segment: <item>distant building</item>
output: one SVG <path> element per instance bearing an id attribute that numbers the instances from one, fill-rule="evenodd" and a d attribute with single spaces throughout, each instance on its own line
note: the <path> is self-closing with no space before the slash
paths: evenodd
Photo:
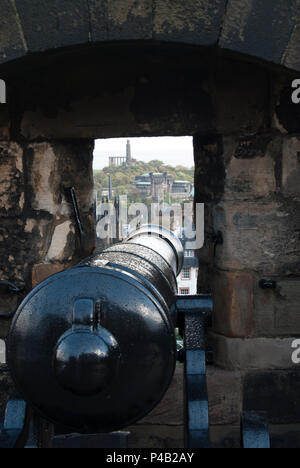
<path id="1" fill-rule="evenodd" d="M 162 199 L 165 194 L 169 194 L 173 198 L 181 199 L 185 200 L 190 198 L 193 188 L 193 184 L 187 181 L 178 181 L 174 180 L 172 176 L 166 172 L 164 173 L 149 173 L 137 176 L 133 184 L 140 192 L 141 198 L 151 197 L 157 199 Z"/>
<path id="2" fill-rule="evenodd" d="M 190 198 L 193 188 L 193 184 L 192 184 L 188 181 L 180 181 L 175 180 L 173 183 L 172 190 L 172 196 L 173 198 L 184 199 Z"/>
<path id="3" fill-rule="evenodd" d="M 132 163 L 132 156 L 131 145 L 130 140 L 127 141 L 126 150 L 126 156 L 110 156 L 109 159 L 109 167 L 113 167 L 130 166 Z"/>
<path id="4" fill-rule="evenodd" d="M 177 279 L 178 287 L 178 295 L 197 295 L 197 285 L 199 266 L 199 262 L 197 258 L 194 250 L 188 250 L 184 249 L 184 263 L 183 268 L 180 274 Z"/>

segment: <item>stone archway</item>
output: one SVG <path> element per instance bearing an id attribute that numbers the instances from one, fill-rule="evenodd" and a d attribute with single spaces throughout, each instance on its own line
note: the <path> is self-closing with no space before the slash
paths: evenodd
<path id="1" fill-rule="evenodd" d="M 274 396 L 281 393 L 280 376 L 284 368 L 286 399 L 292 394 L 295 368 L 290 359 L 291 342 L 300 332 L 300 323 L 297 315 L 299 282 L 299 190 L 296 176 L 299 171 L 299 154 L 300 111 L 290 100 L 291 83 L 295 75 L 287 70 L 220 55 L 211 49 L 196 46 L 192 39 L 185 41 L 180 34 L 185 28 L 180 26 L 172 38 L 172 27 L 167 26 L 169 40 L 193 43 L 189 45 L 119 42 L 103 45 L 83 46 L 60 50 L 64 46 L 73 46 L 79 39 L 76 31 L 73 43 L 57 42 L 57 53 L 42 53 L 4 64 L 2 69 L 8 85 L 8 104 L 0 109 L 1 218 L 0 239 L 1 257 L 4 261 L 0 276 L 4 279 L 23 278 L 30 290 L 33 276 L 52 273 L 75 262 L 93 251 L 92 186 L 92 139 L 125 136 L 194 135 L 196 169 L 196 201 L 207 203 L 207 233 L 223 232 L 224 244 L 216 246 L 209 236 L 200 257 L 202 264 L 199 287 L 202 292 L 212 288 L 216 297 L 214 329 L 211 335 L 216 363 L 227 371 L 213 371 L 211 379 L 212 395 L 221 396 L 225 403 L 213 416 L 214 425 L 238 426 L 238 410 L 242 399 L 251 406 L 256 392 L 257 402 L 265 398 L 263 382 L 266 376 L 274 381 Z M 79 245 L 72 213 L 66 202 L 64 188 L 73 185 L 78 188 L 79 202 L 87 234 L 84 245 Z M 287 416 L 277 415 L 278 404 L 269 407 L 272 422 L 299 422 L 288 407 Z M 260 289 L 259 282 L 263 279 L 275 279 L 279 288 L 273 291 Z M 218 386 L 220 372 L 225 383 L 222 391 Z M 121 38 L 125 27 L 115 30 L 116 38 Z M 46 49 L 46 33 L 44 46 L 36 46 L 35 52 Z M 189 26 L 190 39 L 195 33 L 193 26 Z M 167 23 L 162 12 L 161 27 Z M 30 35 L 23 26 L 24 39 Z M 279 60 L 265 57 L 277 64 L 283 61 Z M 34 28 L 32 38 L 39 36 Z M 7 330 L 3 324 L 2 337 Z M 135 14 L 129 20 L 134 23 Z M 108 30 L 114 26 L 107 23 Z"/>
<path id="2" fill-rule="evenodd" d="M 277 0 L 213 0 L 209 2 L 202 0 L 186 0 L 183 10 L 181 0 L 71 0 L 59 1 L 5 0 L 1 11 L 2 31 L 0 41 L 1 63 L 5 63 L 25 56 L 29 54 L 60 48 L 111 41 L 142 41 L 147 40 L 204 46 L 215 46 L 222 50 L 226 50 L 249 56 L 255 57 L 296 70 L 300 70 L 299 55 L 299 0 L 284 2 Z"/>

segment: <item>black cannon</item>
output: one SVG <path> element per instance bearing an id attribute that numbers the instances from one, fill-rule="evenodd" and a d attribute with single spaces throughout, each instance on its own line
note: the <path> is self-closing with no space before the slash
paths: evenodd
<path id="1" fill-rule="evenodd" d="M 155 226 L 144 226 L 129 237 L 124 243 L 116 245 L 103 252 L 85 260 L 75 268 L 50 277 L 31 292 L 19 307 L 13 321 L 7 342 L 7 361 L 19 396 L 12 399 L 7 406 L 6 422 L 0 435 L 0 446 L 15 446 L 24 436 L 27 403 L 35 416 L 51 422 L 66 433 L 71 432 L 88 435 L 95 434 L 109 434 L 124 428 L 141 419 L 159 403 L 171 383 L 177 360 L 175 328 L 179 327 L 184 338 L 185 348 L 182 358 L 185 362 L 186 390 L 186 447 L 209 447 L 208 402 L 206 384 L 205 330 L 210 324 L 212 308 L 212 298 L 208 296 L 177 297 L 177 277 L 183 266 L 184 255 L 181 242 L 171 231 Z M 120 436 L 114 435 L 122 446 Z M 36 444 L 27 440 L 27 446 Z"/>

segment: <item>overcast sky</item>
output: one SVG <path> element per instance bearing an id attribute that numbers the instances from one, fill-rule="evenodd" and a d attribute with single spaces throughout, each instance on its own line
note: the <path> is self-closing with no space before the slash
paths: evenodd
<path id="1" fill-rule="evenodd" d="M 192 137 L 161 137 L 157 138 L 125 138 L 100 140 L 95 141 L 94 162 L 94 169 L 101 169 L 108 166 L 108 156 L 126 156 L 126 143 L 128 139 L 131 141 L 132 154 L 132 158 L 146 162 L 153 160 L 160 160 L 169 165 L 173 166 L 182 165 L 190 168 L 194 166 L 193 147 L 193 141 Z"/>

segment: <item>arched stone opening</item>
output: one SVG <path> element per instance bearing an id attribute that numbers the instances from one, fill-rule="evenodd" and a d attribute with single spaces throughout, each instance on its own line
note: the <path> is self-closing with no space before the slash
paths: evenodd
<path id="1" fill-rule="evenodd" d="M 252 406 L 252 393 L 258 379 L 263 379 L 266 372 L 275 382 L 283 369 L 287 378 L 286 392 L 290 392 L 295 365 L 291 362 L 291 341 L 300 334 L 300 322 L 297 315 L 299 282 L 299 190 L 297 180 L 299 157 L 300 110 L 291 103 L 290 92 L 294 73 L 211 53 L 211 49 L 175 45 L 131 44 L 124 43 L 42 56 L 32 60 L 7 65 L 4 72 L 8 87 L 8 104 L 0 108 L 0 161 L 2 174 L 0 206 L 1 217 L 0 248 L 3 264 L 1 279 L 23 278 L 28 290 L 39 275 L 49 274 L 71 265 L 93 252 L 94 232 L 92 193 L 92 153 L 93 139 L 126 136 L 194 135 L 196 202 L 206 203 L 206 244 L 199 254 L 201 263 L 199 285 L 199 292 L 213 291 L 215 301 L 214 326 L 211 338 L 217 365 L 225 370 L 226 394 L 216 386 L 218 378 L 212 371 L 210 395 L 224 395 L 225 404 L 212 418 L 216 425 L 237 426 L 242 398 Z M 73 215 L 65 196 L 65 188 L 76 186 L 86 234 L 83 244 L 79 242 Z M 276 413 L 278 405 L 270 409 L 271 422 L 299 422 L 290 412 L 281 420 Z M 279 287 L 275 290 L 262 290 L 259 285 L 261 279 L 275 280 Z M 224 244 L 215 244 L 214 235 L 221 231 Z M 5 323 L 2 329 L 3 337 L 7 330 Z"/>

